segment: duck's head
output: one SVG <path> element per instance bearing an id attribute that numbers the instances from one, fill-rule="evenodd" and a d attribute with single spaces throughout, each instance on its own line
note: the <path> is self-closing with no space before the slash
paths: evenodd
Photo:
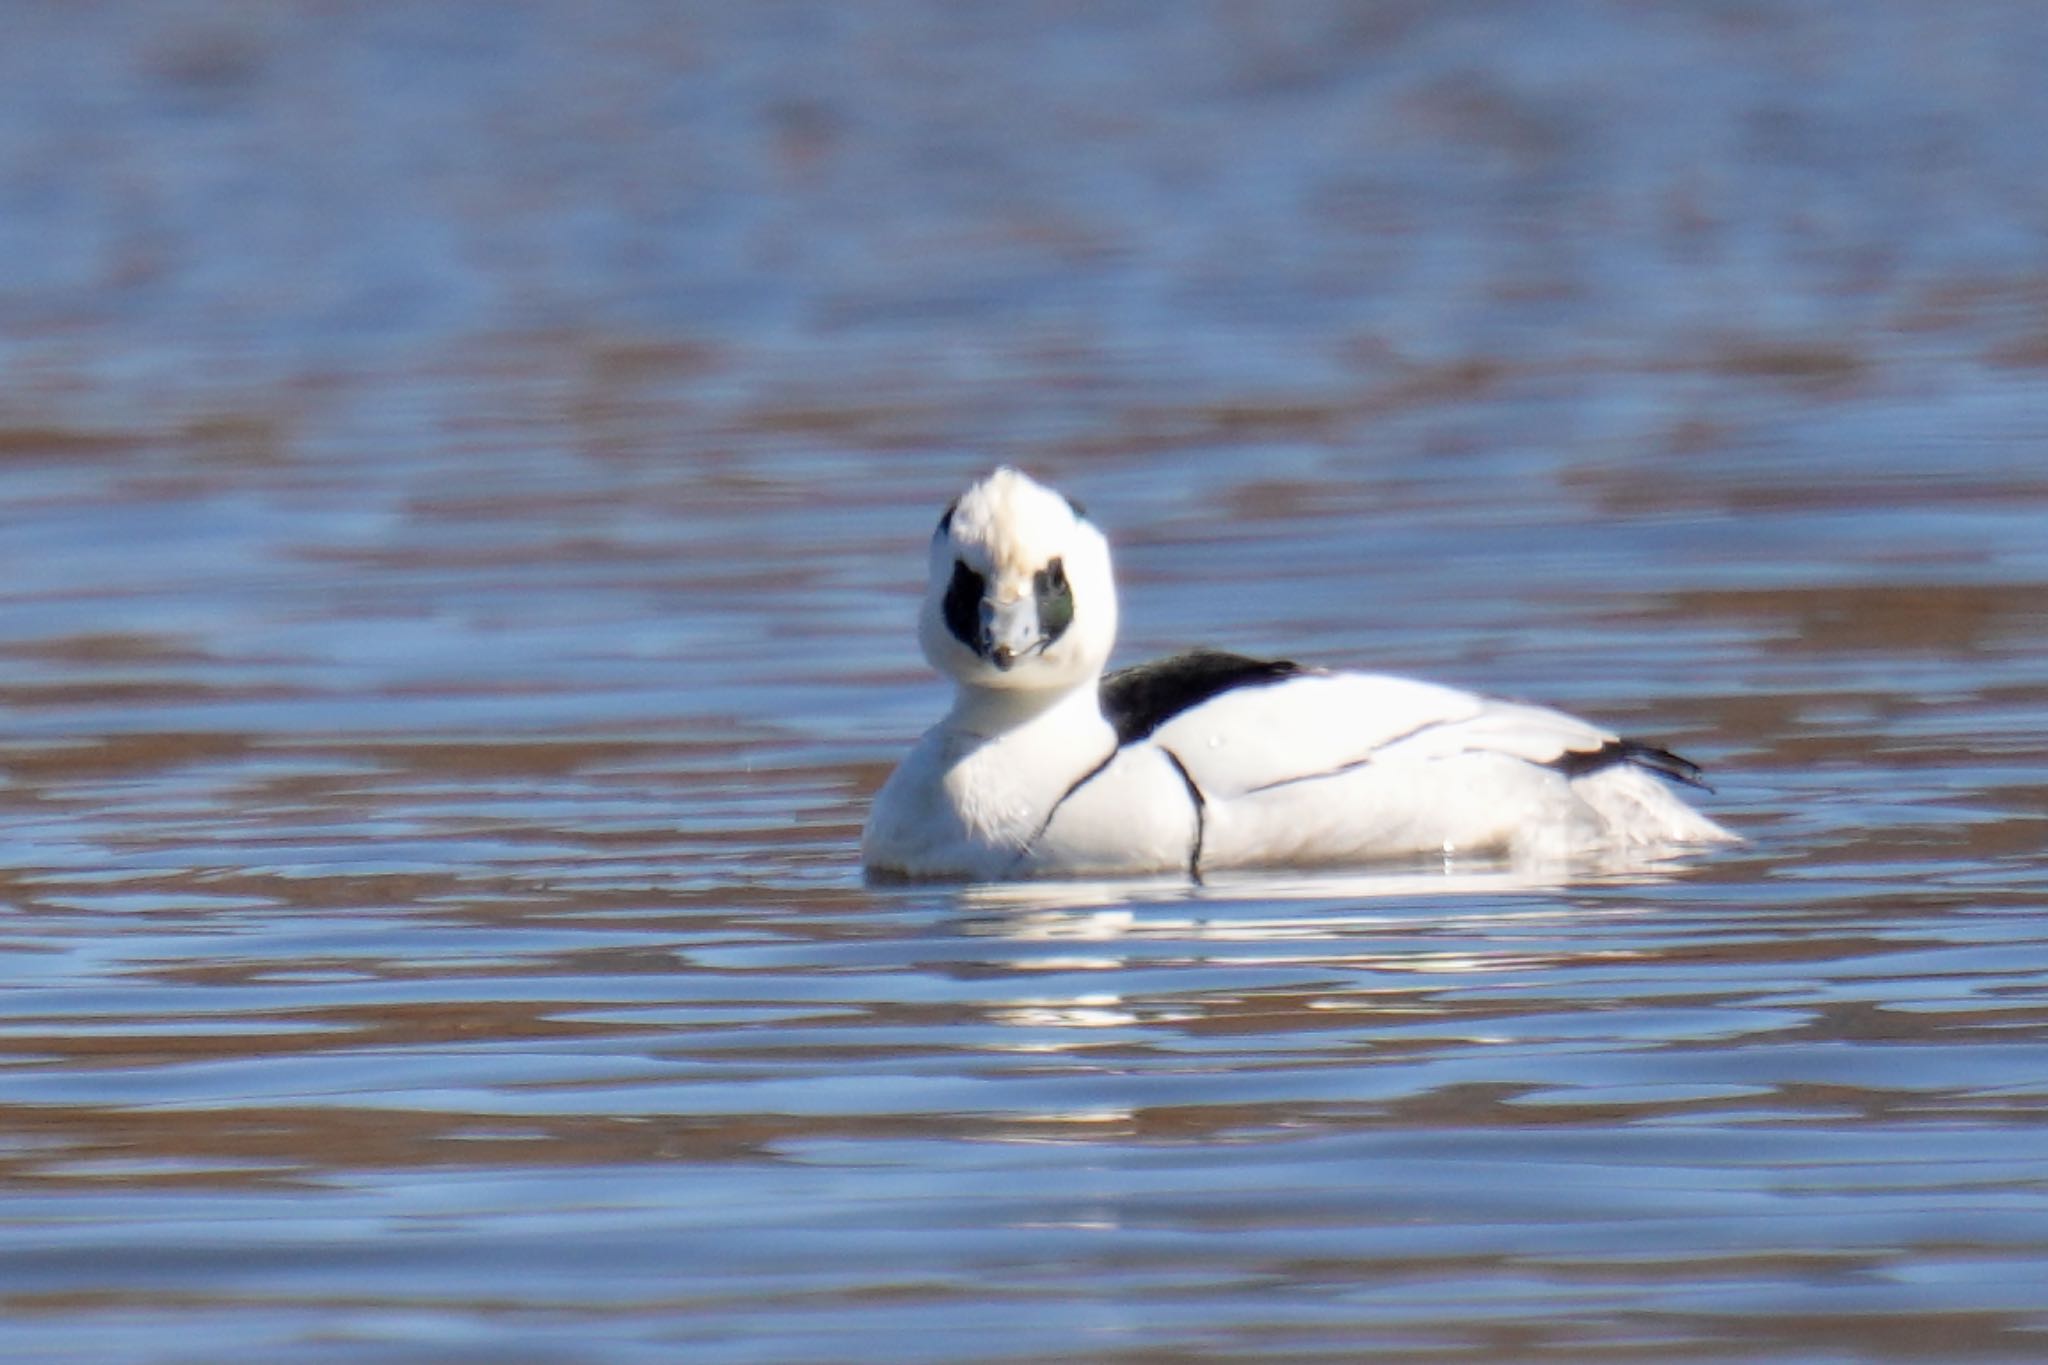
<path id="1" fill-rule="evenodd" d="M 964 685 L 1013 690 L 1066 689 L 1092 680 L 1103 670 L 1115 638 L 1117 605 L 1108 544 L 1077 503 L 1006 466 L 973 484 L 945 511 L 933 535 L 928 586 L 920 617 L 920 643 L 932 666 Z"/>

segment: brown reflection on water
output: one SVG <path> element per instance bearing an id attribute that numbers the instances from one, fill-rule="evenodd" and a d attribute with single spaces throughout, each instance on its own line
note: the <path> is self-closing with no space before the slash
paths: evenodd
<path id="1" fill-rule="evenodd" d="M 0 52 L 0 187 L 29 187 L 0 216 L 0 965 L 0 1357 L 482 1359 L 1560 1359 L 2048 1355 L 2048 935 L 2048 521 L 2038 248 L 2040 42 L 2022 21 L 1915 7 L 1487 11 L 1411 6 L 956 14 L 947 7 L 241 11 L 198 5 L 140 22 L 129 6 L 22 7 Z M 869 888 L 855 866 L 865 801 L 946 698 L 917 657 L 911 625 L 931 524 L 964 478 L 1001 459 L 1024 463 L 1081 496 L 1118 545 L 1126 659 L 1199 643 L 1428 676 L 1579 710 L 1702 758 L 1744 847 L 1652 869 L 1537 879 L 1484 865 L 1216 883 Z"/>
<path id="2" fill-rule="evenodd" d="M 1807 476 L 1665 452 L 1652 477 L 1597 455 L 1501 464 L 1475 484 L 1442 476 L 1509 445 L 1529 376 L 1499 368 L 1416 377 L 1397 403 L 1379 378 L 1328 400 L 1127 394 L 1099 428 L 1046 441 L 1124 547 L 1133 633 L 1261 648 L 1282 602 L 1291 653 L 1422 670 L 1574 706 L 1702 752 L 1748 847 L 1641 875 L 1544 884 L 1483 868 L 1225 884 L 888 891 L 860 883 L 854 853 L 866 798 L 944 697 L 916 664 L 907 626 L 933 503 L 971 463 L 927 452 L 976 402 L 742 403 L 700 461 L 653 462 L 652 437 L 701 415 L 660 376 L 722 374 L 716 356 L 613 355 L 536 419 L 605 474 L 461 437 L 428 467 L 365 456 L 354 500 L 377 534 L 309 511 L 291 461 L 254 476 L 272 500 L 166 575 L 73 527 L 104 577 L 0 645 L 0 697 L 21 725 L 0 750 L 16 843 L 1 884 L 15 984 L 0 1022 L 0 1186 L 24 1212 L 7 1233 L 45 1271 L 6 1298 L 21 1313 L 184 1311 L 229 1321 L 261 1299 L 310 1330 L 336 1296 L 454 1318 L 518 1311 L 522 1293 L 672 1324 L 679 1293 L 738 1318 L 779 1303 L 908 1332 L 929 1312 L 987 1312 L 1021 1293 L 1101 1292 L 1167 1317 L 1201 1284 L 1218 1340 L 1250 1340 L 1280 1303 L 1292 1355 L 1381 1334 L 1471 1359 L 1689 1356 L 1730 1340 L 1752 1349 L 1860 1351 L 1906 1319 L 1992 1354 L 2039 1335 L 2031 1279 L 2048 1247 L 2032 1133 L 2044 1113 L 2040 850 L 2048 833 L 2048 682 L 2039 671 L 2040 575 L 2025 523 L 2038 481 L 1989 470 L 1946 483 Z M 453 1238 L 434 1269 L 352 1270 L 317 1230 L 280 1260 L 264 1239 L 362 1216 Z M 109 508 L 219 509 L 248 476 L 171 456 L 173 478 L 84 477 Z M 1969 1282 L 1988 1265 L 1988 1288 L 1831 1315 L 1843 1286 Z M 1362 420 L 1423 419 L 1405 463 L 1335 454 Z M 254 1201 L 207 1223 L 238 1269 L 200 1268 L 177 1255 L 206 1201 Z M 808 503 L 818 445 L 860 466 L 830 518 Z M 570 1266 L 629 1245 L 646 1274 L 594 1290 Z M 474 1278 L 511 1258 L 523 1286 L 479 1310 Z M 1754 363 L 1711 368 L 1712 384 L 1783 386 Z M 136 1251 L 111 1263 L 100 1220 L 120 1218 Z M 1294 464 L 1194 457 L 1274 445 Z M 266 1289 L 247 1267 L 270 1260 L 302 1277 Z"/>
<path id="3" fill-rule="evenodd" d="M 2027 648 L 2048 632 L 2048 584 L 1907 584 L 1875 584 L 1678 594 L 1658 613 L 1668 620 L 1730 619 L 1760 630 L 1766 648 L 1776 651 L 1830 654 L 1859 650 L 1911 656 L 1923 652 L 1948 655 Z M 1998 491 L 2002 499 L 2033 500 L 2025 490 L 2007 487 Z"/>

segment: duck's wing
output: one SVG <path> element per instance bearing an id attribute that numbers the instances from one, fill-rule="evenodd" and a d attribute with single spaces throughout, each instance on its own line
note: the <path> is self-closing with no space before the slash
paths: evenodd
<path id="1" fill-rule="evenodd" d="M 1100 691 L 1102 707 L 1115 730 L 1120 745 L 1128 745 L 1151 736 L 1161 725 L 1227 691 L 1276 683 L 1311 672 L 1290 660 L 1264 660 L 1218 650 L 1197 649 L 1117 671 L 1104 677 Z"/>
<path id="2" fill-rule="evenodd" d="M 1576 776 L 1612 762 L 1640 762 L 1634 750 L 1614 735 L 1559 711 L 1492 700 L 1451 687 L 1386 675 L 1298 670 L 1286 676 L 1228 687 L 1172 714 L 1150 730 L 1149 742 L 1169 751 L 1207 799 L 1226 800 L 1337 775 L 1396 759 L 1421 761 L 1473 754 L 1505 755 Z"/>

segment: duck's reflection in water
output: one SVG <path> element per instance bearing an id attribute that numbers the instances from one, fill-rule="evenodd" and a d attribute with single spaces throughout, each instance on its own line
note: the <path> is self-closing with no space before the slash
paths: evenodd
<path id="1" fill-rule="evenodd" d="M 1615 963 L 1642 955 L 1640 941 L 1614 926 L 1654 914 L 1656 908 L 1626 890 L 1676 878 L 1676 865 L 1642 864 L 1590 872 L 1510 866 L 1233 875 L 1193 885 L 1182 879 L 1008 883 L 961 889 L 955 931 L 990 945 L 980 970 L 1042 978 L 1047 989 L 1007 997 L 984 1014 L 1021 1032 L 996 1050 L 1094 1054 L 1152 1046 L 1163 1036 L 1225 1034 L 1260 1041 L 1255 1050 L 1270 1064 L 1292 1048 L 1321 1049 L 1343 1034 L 1355 1048 L 1457 1047 L 1496 1041 L 1499 1017 L 1538 1007 L 1521 988 L 1563 966 Z M 1410 1033 L 1420 1025 L 1430 1036 L 1394 1039 L 1383 1030 Z"/>
<path id="2" fill-rule="evenodd" d="M 1138 879 L 1032 881 L 974 885 L 959 889 L 963 933 L 1025 939 L 1111 940 L 1128 937 L 1185 937 L 1238 940 L 1343 938 L 1362 929 L 1380 932 L 1423 924 L 1442 926 L 1617 913 L 1622 908 L 1610 903 L 1595 905 L 1565 898 L 1570 888 L 1646 886 L 1674 881 L 1686 868 L 1678 858 L 1603 862 L 1467 864 L 1360 871 L 1223 872 L 1195 883 L 1178 876 Z M 1279 903 L 1317 907 L 1295 914 L 1271 913 Z M 1443 914 L 1444 902 L 1459 902 L 1454 913 Z M 1191 914 L 1175 915 L 1172 907 L 1185 907 Z"/>

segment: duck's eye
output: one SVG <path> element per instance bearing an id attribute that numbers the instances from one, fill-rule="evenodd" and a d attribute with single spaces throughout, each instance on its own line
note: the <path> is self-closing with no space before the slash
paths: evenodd
<path id="1" fill-rule="evenodd" d="M 943 616 L 949 632 L 971 650 L 978 650 L 981 631 L 980 609 L 985 593 L 985 581 L 982 575 L 972 570 L 962 561 L 956 560 L 952 576 L 943 600 Z"/>
<path id="2" fill-rule="evenodd" d="M 1071 622 L 1074 610 L 1072 592 L 1064 571 L 1063 561 L 1056 557 L 1034 575 L 1034 594 L 1037 601 L 1040 628 L 1047 642 L 1057 639 Z"/>

